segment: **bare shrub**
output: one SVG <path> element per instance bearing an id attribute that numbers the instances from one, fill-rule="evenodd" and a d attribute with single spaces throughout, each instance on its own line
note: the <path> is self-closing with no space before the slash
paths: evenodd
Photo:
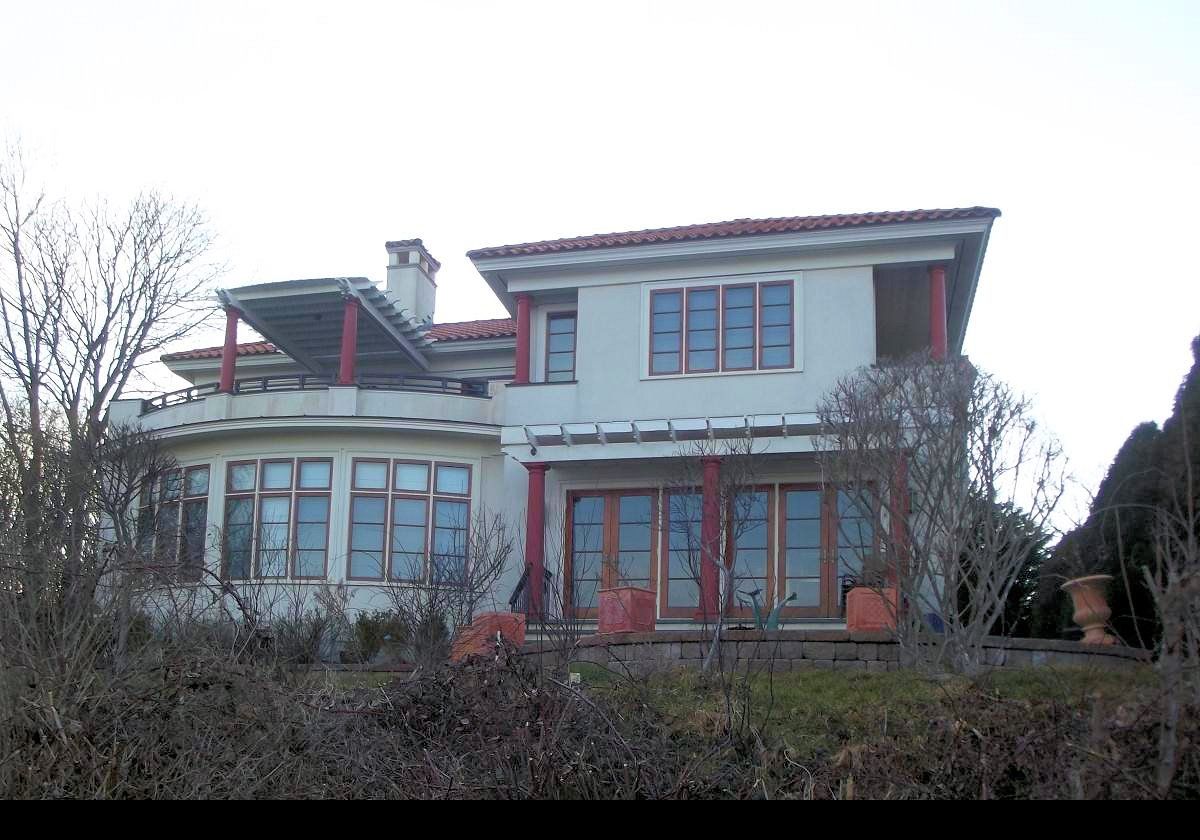
<path id="1" fill-rule="evenodd" d="M 899 594 L 898 636 L 907 657 L 914 662 L 972 672 L 983 668 L 982 641 L 1003 616 L 1011 591 L 1038 544 L 1028 533 L 1053 533 L 1051 518 L 1064 492 L 1065 476 L 1059 445 L 1041 430 L 1028 399 L 962 359 L 939 363 L 924 354 L 862 369 L 838 382 L 817 409 L 823 433 L 817 438 L 824 480 L 833 484 L 860 515 L 848 519 L 866 533 L 846 534 L 848 544 L 858 546 L 853 571 L 865 586 L 895 586 Z"/>

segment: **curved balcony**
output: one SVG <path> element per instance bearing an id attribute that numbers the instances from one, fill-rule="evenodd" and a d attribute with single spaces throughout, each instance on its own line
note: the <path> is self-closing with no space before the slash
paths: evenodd
<path id="1" fill-rule="evenodd" d="M 448 394 L 489 399 L 488 381 L 430 376 L 384 376 L 372 375 L 358 378 L 357 387 L 374 390 Z M 269 393 L 326 389 L 334 385 L 333 378 L 328 376 L 299 374 L 256 377 L 236 380 L 232 394 Z M 162 394 L 142 401 L 141 415 L 177 405 L 196 401 L 218 392 L 218 383 L 209 383 Z"/>

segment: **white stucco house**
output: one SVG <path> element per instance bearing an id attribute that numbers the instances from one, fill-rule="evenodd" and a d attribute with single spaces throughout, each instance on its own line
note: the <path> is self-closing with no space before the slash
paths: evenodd
<path id="1" fill-rule="evenodd" d="M 111 406 L 112 420 L 141 424 L 168 441 L 181 471 L 163 487 L 158 539 L 173 542 L 183 563 L 201 563 L 229 579 L 346 583 L 363 605 L 380 586 L 405 586 L 456 559 L 462 531 L 479 511 L 499 512 L 524 530 L 522 556 L 499 585 L 505 602 L 524 576 L 518 603 L 534 617 L 563 604 L 587 620 L 595 615 L 597 590 L 621 582 L 655 590 L 658 627 L 677 627 L 701 620 L 711 600 L 681 558 L 681 540 L 708 540 L 711 461 L 693 489 L 670 484 L 682 451 L 697 442 L 752 438 L 763 466 L 751 489 L 755 521 L 731 548 L 740 576 L 775 600 L 794 592 L 785 616 L 795 625 L 839 626 L 844 621 L 840 579 L 850 571 L 835 519 L 850 515 L 835 487 L 821 487 L 813 455 L 814 407 L 835 380 L 863 365 L 925 348 L 942 355 L 960 353 L 996 209 L 973 208 L 746 220 L 480 248 L 467 255 L 511 317 L 462 323 L 435 321 L 438 263 L 419 239 L 388 242 L 386 282 L 360 278 L 303 279 L 236 287 L 219 293 L 228 316 L 225 346 L 172 353 L 162 360 L 188 387 L 150 399 L 120 399 Z M 267 341 L 237 344 L 238 322 L 252 326 Z"/>

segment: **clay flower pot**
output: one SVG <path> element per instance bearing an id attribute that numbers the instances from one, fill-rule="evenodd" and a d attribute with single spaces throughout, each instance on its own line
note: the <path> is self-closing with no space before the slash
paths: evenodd
<path id="1" fill-rule="evenodd" d="M 1107 603 L 1107 585 L 1113 579 L 1111 575 L 1102 574 L 1078 578 L 1066 582 L 1060 588 L 1071 596 L 1074 608 L 1073 620 L 1084 630 L 1083 644 L 1112 645 L 1118 640 L 1106 632 L 1106 624 L 1111 615 L 1111 610 Z"/>
<path id="2" fill-rule="evenodd" d="M 599 634 L 654 632 L 656 622 L 656 594 L 653 590 L 631 586 L 622 586 L 599 590 L 599 618 L 597 630 Z"/>

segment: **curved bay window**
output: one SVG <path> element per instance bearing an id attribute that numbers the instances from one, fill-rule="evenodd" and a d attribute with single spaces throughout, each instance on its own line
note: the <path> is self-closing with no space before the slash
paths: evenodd
<path id="1" fill-rule="evenodd" d="M 362 458 L 353 460 L 349 547 L 349 580 L 367 581 L 428 582 L 452 585 L 463 580 L 468 570 L 470 527 L 471 466 L 461 463 Z"/>
<path id="2" fill-rule="evenodd" d="M 139 513 L 137 538 L 140 554 L 154 565 L 173 570 L 183 580 L 198 580 L 202 572 L 206 545 L 209 478 L 208 464 L 166 471 L 156 479 L 148 481 L 149 491 Z"/>
<path id="3" fill-rule="evenodd" d="M 329 523 L 331 496 L 332 460 L 327 458 L 292 458 L 234 461 L 226 466 L 226 494 L 224 520 L 223 574 L 232 579 L 260 578 L 275 579 L 324 580 L 327 574 Z"/>

